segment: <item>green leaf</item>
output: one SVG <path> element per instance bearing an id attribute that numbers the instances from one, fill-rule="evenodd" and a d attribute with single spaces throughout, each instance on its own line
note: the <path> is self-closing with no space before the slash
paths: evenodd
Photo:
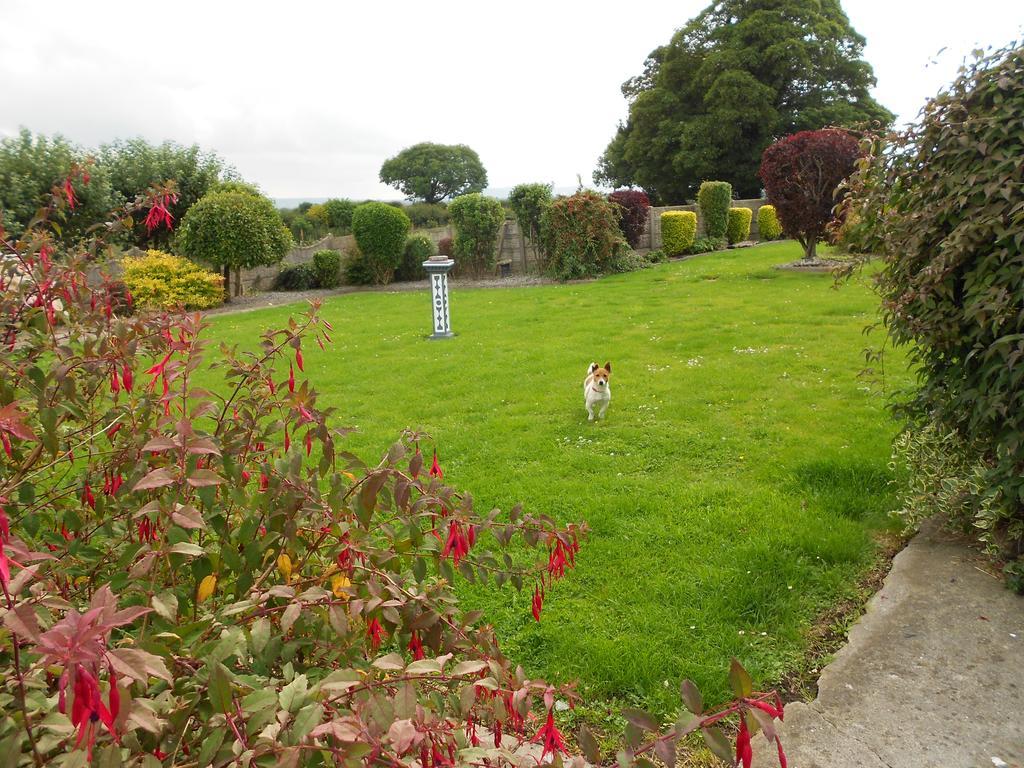
<path id="1" fill-rule="evenodd" d="M 681 686 L 681 694 L 684 705 L 691 713 L 699 715 L 703 712 L 704 705 L 700 691 L 694 683 L 688 679 L 682 681 Z"/>
<path id="2" fill-rule="evenodd" d="M 266 646 L 270 636 L 271 626 L 270 621 L 265 617 L 260 617 L 252 623 L 250 630 L 250 643 L 252 650 L 255 655 L 260 655 Z"/>
<path id="3" fill-rule="evenodd" d="M 312 702 L 298 711 L 291 729 L 292 742 L 295 744 L 300 744 L 312 730 L 322 720 L 323 710 L 321 706 L 318 702 Z"/>
<path id="4" fill-rule="evenodd" d="M 589 728 L 584 723 L 581 727 L 578 733 L 578 742 L 583 754 L 592 765 L 600 765 L 601 755 L 600 749 L 597 740 Z"/>
<path id="5" fill-rule="evenodd" d="M 629 722 L 641 729 L 652 732 L 657 732 L 660 726 L 659 722 L 652 716 L 648 713 L 642 710 L 633 708 L 627 708 L 622 710 L 622 716 Z"/>
<path id="6" fill-rule="evenodd" d="M 220 662 L 215 662 L 210 668 L 208 688 L 209 699 L 215 711 L 222 713 L 226 713 L 232 710 L 231 672 Z"/>
<path id="7" fill-rule="evenodd" d="M 204 548 L 189 542 L 181 542 L 172 546 L 169 550 L 170 553 L 179 554 L 195 557 L 201 556 L 205 554 Z"/>
<path id="8" fill-rule="evenodd" d="M 166 591 L 153 596 L 151 602 L 154 611 L 160 616 L 170 622 L 174 622 L 177 616 L 178 604 L 178 598 L 174 593 Z"/>
<path id="9" fill-rule="evenodd" d="M 736 658 L 732 658 L 729 676 L 731 686 L 737 698 L 745 698 L 750 697 L 753 691 L 753 683 L 751 677 Z"/>
<path id="10" fill-rule="evenodd" d="M 202 743 L 197 760 L 198 765 L 212 765 L 212 760 L 223 743 L 227 730 L 225 727 L 219 727 L 212 730 L 205 738 Z"/>
<path id="11" fill-rule="evenodd" d="M 717 756 L 731 765 L 734 763 L 734 756 L 731 744 L 722 731 L 716 727 L 710 727 L 706 728 L 702 728 L 702 734 L 705 742 L 710 750 Z"/>
<path id="12" fill-rule="evenodd" d="M 405 668 L 405 661 L 403 657 L 396 653 L 391 653 L 373 661 L 371 666 L 384 670 L 397 670 Z"/>
<path id="13" fill-rule="evenodd" d="M 458 663 L 450 673 L 455 676 L 473 675 L 489 667 L 486 662 L 477 660 L 467 660 Z"/>

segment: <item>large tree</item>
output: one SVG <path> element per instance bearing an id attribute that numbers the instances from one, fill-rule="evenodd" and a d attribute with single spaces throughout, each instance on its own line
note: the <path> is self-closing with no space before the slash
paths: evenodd
<path id="1" fill-rule="evenodd" d="M 114 193 L 124 202 L 132 201 L 150 187 L 172 179 L 176 182 L 177 200 L 170 208 L 170 212 L 178 222 L 190 208 L 223 178 L 237 178 L 237 174 L 215 153 L 202 151 L 196 144 L 187 147 L 168 141 L 155 146 L 140 137 L 127 140 L 120 140 L 101 146 L 99 154 L 101 163 L 107 171 Z M 144 248 L 168 245 L 172 231 L 162 227 L 151 231 L 139 220 L 135 225 L 132 236 L 135 245 Z"/>
<path id="2" fill-rule="evenodd" d="M 380 170 L 380 181 L 394 187 L 411 199 L 421 199 L 428 203 L 437 203 L 445 199 L 465 194 L 482 191 L 487 185 L 487 173 L 476 152 L 466 145 L 443 145 L 431 143 L 420 143 L 403 150 L 397 155 L 385 161 Z"/>
<path id="3" fill-rule="evenodd" d="M 762 151 L 778 136 L 830 126 L 849 126 L 873 120 L 887 125 L 894 116 L 872 98 L 868 90 L 876 83 L 870 65 L 860 57 L 866 40 L 853 29 L 838 0 L 720 0 L 707 8 L 648 56 L 643 73 L 623 84 L 622 91 L 630 103 L 628 121 L 620 126 L 599 162 L 595 182 L 611 186 L 641 185 L 657 203 L 679 203 L 692 198 L 702 179 L 728 180 L 741 198 L 760 194 L 757 175 Z"/>

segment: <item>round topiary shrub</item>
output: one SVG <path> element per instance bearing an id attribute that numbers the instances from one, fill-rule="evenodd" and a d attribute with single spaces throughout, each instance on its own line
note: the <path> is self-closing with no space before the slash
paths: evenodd
<path id="1" fill-rule="evenodd" d="M 448 207 L 449 214 L 456 231 L 454 243 L 454 255 L 461 267 L 478 276 L 488 273 L 494 269 L 496 257 L 496 247 L 499 231 L 505 220 L 504 208 L 498 200 L 484 196 L 478 193 L 473 193 L 456 197 Z"/>
<path id="2" fill-rule="evenodd" d="M 331 249 L 317 250 L 313 255 L 313 264 L 316 274 L 317 287 L 324 288 L 334 288 L 340 283 L 341 255 L 339 251 Z"/>
<path id="3" fill-rule="evenodd" d="M 641 191 L 633 190 L 619 190 L 609 194 L 609 200 L 619 206 L 619 227 L 631 248 L 639 248 L 640 241 L 645 231 L 649 214 L 650 202 L 647 194 Z"/>
<path id="4" fill-rule="evenodd" d="M 726 236 L 728 221 L 728 212 L 730 208 L 732 197 L 732 187 L 730 183 L 722 181 L 706 181 L 701 184 L 698 192 L 697 201 L 704 224 L 705 234 L 712 238 L 721 238 Z"/>
<path id="5" fill-rule="evenodd" d="M 156 250 L 149 250 L 143 255 L 125 257 L 122 262 L 123 272 L 122 281 L 132 295 L 135 304 L 143 308 L 158 309 L 205 309 L 220 305 L 224 299 L 223 278 L 185 258 Z"/>
<path id="6" fill-rule="evenodd" d="M 289 291 L 311 290 L 318 287 L 318 275 L 315 266 L 311 263 L 302 263 L 285 267 L 279 272 L 274 282 L 274 290 Z"/>
<path id="7" fill-rule="evenodd" d="M 678 256 L 688 253 L 694 244 L 697 227 L 697 216 L 695 212 L 689 211 L 666 211 L 661 214 L 662 246 L 665 253 L 670 256 Z"/>
<path id="8" fill-rule="evenodd" d="M 406 238 L 411 228 L 411 223 L 408 217 L 401 209 L 379 202 L 369 202 L 356 207 L 352 217 L 352 230 L 366 267 L 372 277 L 372 282 L 382 285 L 391 281 L 395 270 L 401 262 L 404 250 Z"/>
<path id="9" fill-rule="evenodd" d="M 450 237 L 444 237 L 439 240 L 437 244 L 437 253 L 450 257 L 454 254 L 454 240 Z"/>
<path id="10" fill-rule="evenodd" d="M 745 241 L 749 238 L 753 211 L 749 208 L 742 207 L 738 208 L 730 208 L 728 212 L 726 238 L 729 244 L 734 244 Z"/>
<path id="11" fill-rule="evenodd" d="M 758 210 L 757 217 L 759 236 L 760 240 L 767 241 L 778 239 L 782 234 L 782 226 L 778 219 L 775 207 L 769 204 L 761 206 Z"/>
<path id="12" fill-rule="evenodd" d="M 395 275 L 395 281 L 412 281 L 421 279 L 426 276 L 422 265 L 424 261 L 432 257 L 436 253 L 434 244 L 430 237 L 422 234 L 415 234 L 407 238 L 403 260 Z"/>
<path id="13" fill-rule="evenodd" d="M 544 248 L 544 271 L 552 277 L 562 280 L 594 276 L 614 270 L 619 256 L 628 247 L 619 229 L 617 208 L 603 196 L 591 190 L 583 190 L 571 196 L 557 199 L 545 210 L 542 219 L 542 237 Z"/>

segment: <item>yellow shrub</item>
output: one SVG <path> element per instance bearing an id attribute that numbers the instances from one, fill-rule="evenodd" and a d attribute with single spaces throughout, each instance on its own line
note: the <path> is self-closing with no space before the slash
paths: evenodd
<path id="1" fill-rule="evenodd" d="M 758 210 L 757 217 L 760 240 L 764 241 L 778 239 L 782 233 L 782 227 L 778 219 L 776 212 L 775 207 L 771 205 L 762 205 Z"/>
<path id="2" fill-rule="evenodd" d="M 750 208 L 741 207 L 739 208 L 730 208 L 728 212 L 727 227 L 726 237 L 729 243 L 733 244 L 745 241 L 749 238 L 750 228 L 753 212 Z"/>
<path id="3" fill-rule="evenodd" d="M 695 212 L 689 211 L 665 211 L 661 215 L 662 240 L 664 252 L 670 256 L 675 256 L 687 253 L 693 245 L 695 239 L 697 227 L 697 216 Z"/>
<path id="4" fill-rule="evenodd" d="M 144 256 L 127 256 L 123 261 L 123 280 L 138 306 L 157 309 L 204 309 L 220 305 L 224 299 L 222 277 L 184 258 L 156 250 L 149 250 Z"/>

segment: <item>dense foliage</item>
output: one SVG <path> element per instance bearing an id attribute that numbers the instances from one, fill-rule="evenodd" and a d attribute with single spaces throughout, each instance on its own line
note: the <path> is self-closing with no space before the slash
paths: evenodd
<path id="1" fill-rule="evenodd" d="M 668 256 L 679 256 L 690 252 L 695 240 L 697 228 L 697 213 L 690 211 L 666 211 L 661 214 L 662 247 Z"/>
<path id="2" fill-rule="evenodd" d="M 223 272 L 225 293 L 230 296 L 230 271 L 279 263 L 293 245 L 291 235 L 269 199 L 237 186 L 215 189 L 206 195 L 190 208 L 182 220 L 175 239 L 176 248 L 191 258 L 221 268 Z M 235 285 L 235 295 L 240 292 L 240 284 Z"/>
<path id="3" fill-rule="evenodd" d="M 427 203 L 438 203 L 445 199 L 465 194 L 482 191 L 487 185 L 487 174 L 476 152 L 466 145 L 443 145 L 431 143 L 420 143 L 403 150 L 397 155 L 385 161 L 380 170 L 380 182 L 394 187 L 411 199 L 420 199 Z"/>
<path id="4" fill-rule="evenodd" d="M 732 186 L 728 182 L 716 181 L 706 181 L 701 183 L 697 196 L 697 200 L 705 233 L 708 237 L 721 238 L 726 236 L 728 224 L 728 212 L 730 208 L 732 197 Z"/>
<path id="5" fill-rule="evenodd" d="M 185 258 L 152 249 L 143 254 L 125 257 L 122 262 L 122 279 L 137 307 L 152 309 L 206 309 L 222 304 L 224 297 L 223 278 Z"/>
<path id="6" fill-rule="evenodd" d="M 562 280 L 590 277 L 616 270 L 616 261 L 628 247 L 619 229 L 617 207 L 601 195 L 591 190 L 583 190 L 571 196 L 556 198 L 544 212 L 541 225 L 544 257 L 543 269 L 549 276 Z"/>
<path id="7" fill-rule="evenodd" d="M 364 265 L 372 277 L 374 283 L 382 285 L 390 282 L 396 269 L 401 262 L 405 246 L 406 238 L 411 228 L 410 220 L 401 209 L 378 202 L 368 202 L 357 207 L 352 217 L 352 228 Z"/>
<path id="8" fill-rule="evenodd" d="M 646 228 L 650 203 L 648 195 L 642 191 L 634 190 L 616 190 L 609 195 L 609 200 L 619 206 L 619 227 L 627 241 L 632 248 L 639 247 L 641 239 Z"/>
<path id="9" fill-rule="evenodd" d="M 318 277 L 317 270 L 311 261 L 283 266 L 274 279 L 273 286 L 275 290 L 284 291 L 304 291 L 318 288 Z"/>
<path id="10" fill-rule="evenodd" d="M 411 281 L 423 279 L 425 274 L 422 264 L 436 253 L 436 248 L 432 239 L 425 234 L 413 234 L 406 242 L 402 263 L 396 271 L 395 279 L 401 281 Z"/>
<path id="11" fill-rule="evenodd" d="M 824 129 L 816 131 L 805 131 L 781 139 L 764 150 L 760 173 L 768 199 L 773 206 L 786 235 L 795 239 L 804 247 L 806 259 L 815 258 L 817 242 L 825 240 L 830 223 L 834 220 L 839 186 L 853 172 L 861 151 L 858 141 L 846 131 L 835 129 Z"/>
<path id="12" fill-rule="evenodd" d="M 865 141 L 869 154 L 850 181 L 849 212 L 858 217 L 886 263 L 878 282 L 886 325 L 893 343 L 906 347 L 919 375 L 919 384 L 904 408 L 918 429 L 934 422 L 940 434 L 955 433 L 957 450 L 968 465 L 982 464 L 975 522 L 985 540 L 1012 556 L 1024 551 L 1024 313 L 1024 165 L 1024 47 L 1011 47 L 981 57 L 966 66 L 951 87 L 927 103 L 917 124 L 902 132 Z"/>
<path id="13" fill-rule="evenodd" d="M 838 0 L 759 0 L 723 0 L 710 5 L 649 55 L 642 74 L 626 82 L 621 89 L 630 103 L 628 121 L 621 125 L 602 157 L 594 181 L 609 186 L 641 186 L 659 204 L 680 204 L 693 197 L 701 180 L 715 177 L 731 182 L 740 198 L 760 196 L 757 172 L 762 151 L 778 136 L 829 125 L 850 126 L 867 121 L 890 122 L 893 116 L 869 95 L 875 81 L 870 65 L 861 58 L 865 41 L 852 27 Z"/>
<path id="14" fill-rule="evenodd" d="M 313 254 L 313 264 L 317 277 L 317 287 L 326 289 L 337 287 L 341 277 L 341 255 L 339 251 L 331 249 L 320 249 Z"/>
<path id="15" fill-rule="evenodd" d="M 521 234 L 536 248 L 540 241 L 541 223 L 544 212 L 551 203 L 553 185 L 540 183 L 524 183 L 514 187 L 509 194 L 508 201 L 519 227 Z"/>
<path id="16" fill-rule="evenodd" d="M 729 209 L 726 233 L 726 237 L 729 244 L 734 244 L 748 240 L 750 235 L 750 231 L 753 214 L 752 209 L 743 207 Z"/>
<path id="17" fill-rule="evenodd" d="M 448 223 L 449 217 L 447 208 L 444 204 L 414 203 L 402 207 L 414 227 L 432 228 L 442 226 Z"/>
<path id="18" fill-rule="evenodd" d="M 170 178 L 175 181 L 177 200 L 169 209 L 175 221 L 180 221 L 188 209 L 224 178 L 233 178 L 235 174 L 217 154 L 203 151 L 197 144 L 187 147 L 169 141 L 155 146 L 140 138 L 124 141 L 115 141 L 100 147 L 99 162 L 108 174 L 116 202 L 123 204 L 134 200 L 150 188 Z M 169 245 L 172 231 L 166 228 L 149 229 L 142 221 L 137 221 L 131 234 L 132 243 L 141 248 Z"/>
<path id="19" fill-rule="evenodd" d="M 778 239 L 782 234 L 782 226 L 778 219 L 777 213 L 775 207 L 769 204 L 763 204 L 758 209 L 757 218 L 759 239 L 763 241 L 768 241 Z"/>
<path id="20" fill-rule="evenodd" d="M 0 229 L 18 238 L 41 208 L 48 206 L 56 184 L 67 184 L 72 204 L 60 211 L 60 231 L 54 233 L 58 240 L 73 241 L 83 236 L 88 228 L 103 220 L 115 203 L 107 171 L 91 162 L 86 152 L 60 136 L 34 135 L 24 128 L 17 136 L 0 139 Z"/>
<path id="21" fill-rule="evenodd" d="M 498 200 L 476 193 L 472 193 L 456 197 L 449 206 L 449 214 L 455 229 L 454 246 L 454 257 L 458 262 L 461 269 L 467 270 L 475 276 L 479 276 L 490 273 L 494 269 L 496 258 L 496 248 L 500 230 L 505 220 L 504 208 Z"/>

